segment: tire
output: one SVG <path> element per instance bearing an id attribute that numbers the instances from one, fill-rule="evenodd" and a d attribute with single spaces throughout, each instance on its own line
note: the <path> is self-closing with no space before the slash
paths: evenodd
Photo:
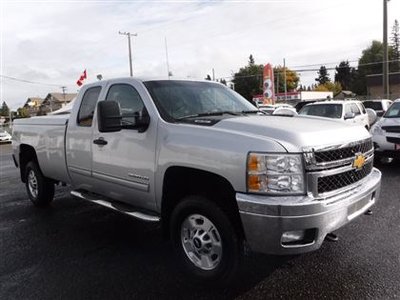
<path id="1" fill-rule="evenodd" d="M 26 165 L 25 172 L 25 182 L 27 193 L 30 199 L 35 206 L 39 207 L 43 207 L 48 206 L 53 199 L 55 190 L 54 183 L 50 180 L 44 177 L 38 166 L 36 162 L 31 161 Z"/>
<path id="2" fill-rule="evenodd" d="M 234 225 L 223 211 L 213 202 L 201 196 L 187 196 L 175 208 L 171 217 L 170 234 L 179 265 L 186 274 L 188 274 L 193 281 L 212 285 L 221 284 L 225 285 L 231 283 L 235 278 L 235 274 L 239 267 L 242 255 L 242 239 L 238 236 Z M 205 259 L 200 262 L 200 258 Z"/>

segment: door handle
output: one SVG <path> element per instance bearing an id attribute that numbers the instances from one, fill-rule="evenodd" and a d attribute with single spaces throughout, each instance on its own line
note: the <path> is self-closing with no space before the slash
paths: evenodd
<path id="1" fill-rule="evenodd" d="M 106 145 L 109 143 L 102 137 L 99 138 L 94 140 L 93 139 L 93 143 L 97 145 Z"/>

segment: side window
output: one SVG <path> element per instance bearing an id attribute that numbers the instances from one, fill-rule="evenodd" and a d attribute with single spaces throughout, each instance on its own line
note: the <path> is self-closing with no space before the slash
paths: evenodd
<path id="1" fill-rule="evenodd" d="M 119 102 L 121 111 L 123 128 L 129 128 L 129 124 L 135 124 L 135 116 L 139 116 L 143 113 L 144 105 L 142 100 L 139 94 L 136 89 L 132 86 L 128 84 L 116 84 L 111 86 L 107 94 L 106 100 Z"/>
<path id="2" fill-rule="evenodd" d="M 350 104 L 346 104 L 345 107 L 345 114 L 348 114 L 352 112 Z"/>
<path id="3" fill-rule="evenodd" d="M 79 126 L 83 126 L 90 127 L 92 124 L 95 108 L 101 89 L 100 85 L 97 87 L 89 88 L 85 93 L 82 100 L 78 114 L 78 117 L 77 122 Z"/>
<path id="4" fill-rule="evenodd" d="M 356 116 L 361 114 L 359 107 L 358 108 L 357 104 L 353 103 L 351 105 L 351 110 L 354 114 L 355 113 Z"/>

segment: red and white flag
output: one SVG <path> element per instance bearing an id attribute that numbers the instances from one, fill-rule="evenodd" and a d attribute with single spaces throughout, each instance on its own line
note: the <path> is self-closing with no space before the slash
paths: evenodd
<path id="1" fill-rule="evenodd" d="M 77 81 L 76 83 L 78 86 L 82 86 L 83 85 L 83 81 L 87 78 L 86 69 L 85 69 L 80 77 Z"/>

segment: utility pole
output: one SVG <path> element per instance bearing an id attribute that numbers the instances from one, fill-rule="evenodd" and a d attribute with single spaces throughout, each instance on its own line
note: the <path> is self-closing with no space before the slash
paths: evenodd
<path id="1" fill-rule="evenodd" d="M 389 98 L 389 73 L 388 56 L 387 35 L 387 2 L 390 0 L 383 0 L 383 50 L 384 54 L 383 65 L 383 90 L 384 98 L 390 99 Z"/>
<path id="2" fill-rule="evenodd" d="M 284 75 L 284 98 L 286 102 L 287 99 L 287 91 L 286 76 L 286 69 L 285 58 L 283 59 Z"/>
<path id="3" fill-rule="evenodd" d="M 165 36 L 165 43 L 166 59 L 167 71 L 168 79 L 170 79 L 171 75 L 169 65 L 168 47 L 167 46 L 167 39 Z"/>
<path id="4" fill-rule="evenodd" d="M 62 89 L 63 95 L 64 105 L 65 107 L 67 103 L 66 102 L 66 95 L 65 90 L 66 92 L 66 86 L 59 87 Z"/>
<path id="5" fill-rule="evenodd" d="M 119 34 L 122 35 L 126 35 L 128 38 L 128 44 L 129 58 L 130 74 L 131 78 L 133 75 L 132 66 L 132 62 L 131 45 L 131 36 L 137 36 L 137 33 L 124 32 L 119 31 Z"/>

